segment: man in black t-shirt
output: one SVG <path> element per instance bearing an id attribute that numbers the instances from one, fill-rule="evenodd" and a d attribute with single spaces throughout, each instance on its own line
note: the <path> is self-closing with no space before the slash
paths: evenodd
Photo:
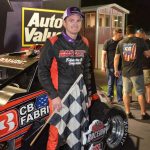
<path id="1" fill-rule="evenodd" d="M 117 77 L 119 73 L 118 71 L 118 67 L 120 56 L 122 59 L 122 65 L 123 85 L 123 99 L 126 113 L 129 118 L 134 118 L 131 112 L 130 111 L 130 100 L 129 96 L 132 90 L 132 87 L 134 87 L 136 95 L 138 96 L 138 100 L 141 108 L 141 119 L 145 120 L 150 119 L 150 116 L 146 113 L 144 93 L 144 81 L 142 65 L 142 60 L 141 58 L 143 54 L 148 57 L 150 57 L 150 50 L 148 50 L 148 47 L 144 40 L 140 38 L 135 37 L 135 28 L 133 25 L 129 25 L 126 29 L 127 37 L 120 41 L 117 46 L 116 51 L 114 62 L 115 74 L 116 78 Z"/>
<path id="2" fill-rule="evenodd" d="M 150 103 L 150 56 L 148 59 L 147 57 L 143 55 L 142 61 L 143 65 L 144 80 L 146 92 L 147 103 Z M 137 29 L 136 36 L 136 37 L 143 38 L 147 44 L 150 49 L 150 41 L 147 37 L 145 32 L 142 28 L 138 30 Z"/>
<path id="3" fill-rule="evenodd" d="M 120 75 L 119 77 L 115 77 L 114 72 L 114 59 L 116 48 L 116 47 L 118 43 L 122 38 L 122 30 L 120 29 L 115 29 L 113 32 L 113 37 L 105 42 L 104 45 L 102 52 L 102 72 L 106 72 L 107 71 L 108 88 L 108 96 L 111 102 L 113 101 L 114 93 L 114 84 L 116 84 L 117 96 L 118 103 L 122 102 L 122 84 L 121 67 L 121 61 L 120 59 L 119 67 Z"/>

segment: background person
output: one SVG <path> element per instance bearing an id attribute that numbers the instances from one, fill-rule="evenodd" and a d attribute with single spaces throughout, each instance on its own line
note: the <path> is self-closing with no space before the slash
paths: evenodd
<path id="1" fill-rule="evenodd" d="M 150 103 L 150 57 L 147 57 L 143 55 L 142 62 L 143 60 L 143 66 L 144 80 L 146 92 L 146 95 L 147 103 Z M 136 37 L 143 38 L 147 44 L 150 50 L 150 40 L 148 39 L 146 34 L 144 30 L 142 28 L 138 30 L 137 29 L 136 36 Z"/>
<path id="2" fill-rule="evenodd" d="M 91 78 L 92 71 L 89 69 L 91 65 L 91 60 L 89 55 L 89 51 L 88 40 L 82 36 L 78 34 L 81 29 L 82 25 L 83 15 L 79 8 L 75 7 L 70 7 L 65 10 L 63 17 L 63 25 L 65 29 L 61 34 L 53 37 L 47 40 L 42 50 L 42 53 L 39 62 L 38 70 L 38 74 L 40 82 L 43 87 L 47 92 L 50 98 L 50 107 L 51 107 L 50 111 L 54 110 L 58 111 L 62 109 L 61 100 L 65 95 L 80 74 L 83 74 L 89 97 L 95 92 L 96 88 L 93 88 L 93 83 L 91 83 Z M 59 144 L 59 139 L 57 127 L 50 125 L 49 136 L 47 146 L 47 150 L 53 150 L 57 149 Z M 92 104 L 89 100 L 88 107 Z"/>
<path id="3" fill-rule="evenodd" d="M 120 56 L 122 59 L 122 65 L 123 85 L 123 99 L 125 107 L 126 115 L 127 113 L 128 118 L 134 118 L 134 117 L 130 111 L 130 94 L 132 90 L 132 85 L 135 90 L 135 92 L 138 97 L 138 101 L 140 105 L 141 111 L 141 119 L 144 120 L 150 119 L 150 117 L 146 112 L 145 104 L 145 100 L 144 93 L 145 93 L 144 88 L 144 81 L 142 65 L 142 61 L 141 57 L 144 53 L 144 55 L 150 57 L 150 49 L 149 51 L 147 45 L 143 39 L 135 37 L 136 28 L 132 25 L 128 25 L 126 29 L 126 31 L 127 37 L 122 40 L 119 42 L 117 47 L 114 61 L 115 75 L 116 76 L 120 75 L 119 74 L 118 67 Z"/>
<path id="4" fill-rule="evenodd" d="M 108 91 L 107 93 L 110 100 L 110 102 L 112 102 L 114 97 L 114 84 L 116 85 L 117 95 L 117 99 L 118 103 L 122 102 L 122 81 L 121 64 L 121 60 L 120 58 L 118 69 L 120 73 L 121 74 L 117 77 L 115 77 L 114 72 L 114 59 L 116 48 L 116 47 L 118 43 L 122 38 L 122 29 L 115 29 L 113 32 L 113 36 L 112 38 L 105 41 L 104 46 L 102 52 L 102 57 L 101 61 L 102 65 L 102 69 L 101 67 L 102 72 L 107 72 L 108 89 Z"/>

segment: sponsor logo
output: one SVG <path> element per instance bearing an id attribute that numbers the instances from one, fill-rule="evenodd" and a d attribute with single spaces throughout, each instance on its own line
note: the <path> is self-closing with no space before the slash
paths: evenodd
<path id="1" fill-rule="evenodd" d="M 86 52 L 84 51 L 86 50 L 60 50 L 59 53 L 59 57 L 61 58 L 65 58 L 66 63 L 68 63 L 68 65 L 81 65 L 83 60 L 83 58 Z M 68 57 L 70 58 L 67 58 Z"/>
<path id="2" fill-rule="evenodd" d="M 94 143 L 98 141 L 98 142 L 102 141 L 102 140 L 107 133 L 107 132 L 109 128 L 108 124 L 106 127 L 100 120 L 94 120 L 89 127 L 89 130 L 83 134 L 83 145 L 89 144 L 90 142 L 90 144 Z"/>
<path id="3" fill-rule="evenodd" d="M 28 61 L 17 59 L 3 58 L 4 57 L 0 58 L 0 62 L 4 63 L 17 64 L 22 65 L 26 63 Z"/>
<path id="4" fill-rule="evenodd" d="M 81 65 L 81 64 L 83 60 L 83 58 L 78 59 L 80 58 L 66 58 L 66 63 L 67 61 L 68 65 Z"/>
<path id="5" fill-rule="evenodd" d="M 85 50 L 60 50 L 59 52 L 59 56 L 60 58 L 63 57 L 84 57 L 85 53 Z"/>
<path id="6" fill-rule="evenodd" d="M 22 46 L 30 46 L 33 44 L 43 44 L 46 40 L 47 38 L 55 35 L 60 33 L 62 30 L 62 15 L 63 11 L 50 10 L 46 9 L 28 8 L 22 8 L 22 29 Z"/>
<path id="7" fill-rule="evenodd" d="M 8 111 L 0 115 L 0 137 L 2 137 L 8 134 L 13 132 L 14 131 L 18 128 L 18 118 L 17 111 L 15 110 L 12 110 Z"/>
<path id="8" fill-rule="evenodd" d="M 35 120 L 43 117 L 49 114 L 48 98 L 48 96 L 46 95 L 40 95 L 42 96 L 37 97 L 35 101 L 36 102 L 31 102 L 26 104 L 26 105 L 21 106 L 18 111 L 19 113 L 19 124 L 20 126 L 24 126 L 28 124 L 33 122 Z"/>

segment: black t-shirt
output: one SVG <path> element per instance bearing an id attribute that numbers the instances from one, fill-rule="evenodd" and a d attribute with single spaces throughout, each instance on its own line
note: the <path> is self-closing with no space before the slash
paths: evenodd
<path id="1" fill-rule="evenodd" d="M 147 58 L 147 57 L 143 55 L 143 69 L 150 69 L 150 58 Z M 145 41 L 148 46 L 149 50 L 150 48 L 150 40 L 148 39 L 145 40 Z"/>
<path id="2" fill-rule="evenodd" d="M 128 77 L 140 75 L 144 74 L 143 73 L 142 64 L 142 60 L 143 52 L 149 49 L 148 48 L 148 47 L 144 40 L 140 38 L 134 37 L 127 37 L 119 42 L 117 47 L 116 50 L 116 54 L 121 54 L 122 60 L 122 64 L 123 76 Z"/>
<path id="3" fill-rule="evenodd" d="M 112 39 L 108 39 L 110 40 L 106 40 L 105 44 L 104 42 L 103 50 L 106 51 L 107 51 L 107 68 L 114 68 L 114 58 L 117 45 L 119 41 L 115 41 Z M 121 58 L 120 60 L 118 69 L 121 70 Z"/>

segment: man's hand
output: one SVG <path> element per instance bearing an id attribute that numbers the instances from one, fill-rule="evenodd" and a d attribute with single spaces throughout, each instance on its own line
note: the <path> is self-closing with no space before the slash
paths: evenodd
<path id="1" fill-rule="evenodd" d="M 88 109 L 91 105 L 91 102 L 92 98 L 90 97 L 88 97 L 88 103 L 86 103 Z"/>
<path id="2" fill-rule="evenodd" d="M 120 71 L 115 71 L 114 74 L 116 77 L 119 77 L 121 73 Z"/>
<path id="3" fill-rule="evenodd" d="M 106 67 L 101 67 L 101 71 L 104 73 L 106 73 Z"/>
<path id="4" fill-rule="evenodd" d="M 107 55 L 107 51 L 106 50 L 102 50 L 102 54 L 101 58 L 102 56 L 101 61 L 101 67 L 102 65 L 101 70 L 103 73 L 106 73 L 106 67 Z"/>
<path id="5" fill-rule="evenodd" d="M 117 77 L 119 77 L 121 72 L 118 71 L 119 60 L 120 58 L 120 54 L 115 54 L 114 61 L 114 68 L 115 72 L 114 70 L 114 75 Z"/>
<path id="6" fill-rule="evenodd" d="M 144 55 L 148 58 L 150 57 L 150 50 L 146 51 L 144 51 Z"/>
<path id="7" fill-rule="evenodd" d="M 58 97 L 54 98 L 56 99 L 52 99 L 52 101 L 53 109 L 59 111 L 62 109 L 61 99 Z"/>

